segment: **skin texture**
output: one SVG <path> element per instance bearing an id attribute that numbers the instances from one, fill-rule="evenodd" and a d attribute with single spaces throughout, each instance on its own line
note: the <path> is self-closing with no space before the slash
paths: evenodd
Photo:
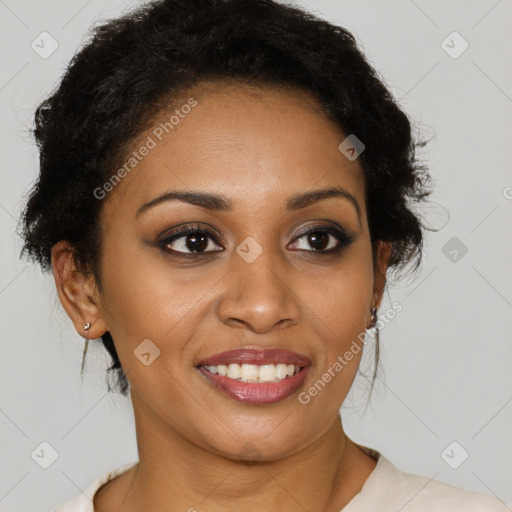
<path id="1" fill-rule="evenodd" d="M 302 392 L 319 379 L 370 323 L 370 308 L 380 306 L 391 245 L 380 243 L 378 264 L 373 267 L 366 211 L 363 172 L 358 160 L 350 161 L 337 149 L 346 136 L 324 113 L 314 98 L 302 91 L 209 83 L 196 86 L 177 107 L 193 96 L 199 103 L 106 197 L 101 217 L 102 240 L 101 287 L 91 276 L 76 271 L 68 242 L 57 243 L 52 252 L 53 271 L 60 299 L 80 335 L 86 322 L 93 324 L 86 335 L 94 340 L 108 330 L 112 334 L 123 367 L 130 382 L 139 451 L 139 465 L 107 484 L 94 496 L 96 511 L 224 511 L 235 510 L 340 511 L 361 489 L 376 463 L 345 436 L 338 412 L 352 384 L 363 352 L 359 352 L 307 405 L 298 401 L 297 393 L 276 404 L 262 406 L 239 403 L 216 390 L 196 369 L 197 361 L 222 351 L 243 347 L 286 348 L 310 357 L 312 365 Z M 194 260 L 178 257 L 157 245 L 178 224 L 198 224 L 223 237 L 208 242 L 208 253 Z M 169 190 L 209 192 L 233 201 L 232 211 L 214 211 L 180 201 L 167 201 L 136 216 L 140 207 Z M 334 227 L 338 224 L 354 239 L 337 254 L 321 255 L 299 232 L 310 226 Z M 337 186 L 349 191 L 359 203 L 360 216 L 349 199 L 325 198 L 297 211 L 285 212 L 286 200 L 297 193 Z M 264 250 L 251 264 L 242 259 L 235 249 L 250 235 Z M 160 348 L 160 356 L 146 367 L 133 352 L 147 338 Z M 186 252 L 186 235 L 169 247 Z M 151 132 L 151 128 L 132 145 L 135 151 Z M 169 112 L 162 112 L 152 127 L 169 118 Z M 337 245 L 337 240 L 329 235 L 329 248 Z"/>

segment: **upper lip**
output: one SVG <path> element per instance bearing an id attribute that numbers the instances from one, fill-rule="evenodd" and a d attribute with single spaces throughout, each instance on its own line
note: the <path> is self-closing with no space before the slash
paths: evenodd
<path id="1" fill-rule="evenodd" d="M 196 366 L 211 366 L 235 364 L 253 364 L 257 365 L 270 364 L 278 364 L 280 363 L 302 367 L 310 365 L 311 361 L 308 357 L 286 349 L 276 348 L 271 349 L 253 348 L 239 348 L 215 354 L 200 361 Z"/>

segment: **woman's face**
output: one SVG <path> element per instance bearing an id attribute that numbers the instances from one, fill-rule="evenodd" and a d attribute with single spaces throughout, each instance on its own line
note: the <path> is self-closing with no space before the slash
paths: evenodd
<path id="1" fill-rule="evenodd" d="M 136 416 L 147 432 L 162 426 L 206 450 L 236 458 L 250 442 L 261 458 L 275 459 L 294 453 L 319 438 L 333 423 L 353 381 L 362 352 L 352 349 L 353 359 L 342 358 L 370 321 L 370 308 L 376 305 L 371 249 L 366 213 L 363 173 L 358 160 L 348 160 L 337 147 L 347 136 L 323 115 L 318 103 L 305 93 L 202 84 L 177 105 L 179 121 L 168 121 L 175 111 L 164 112 L 132 147 L 137 163 L 107 195 L 101 216 L 102 240 L 100 310 L 115 343 L 123 367 L 129 379 Z M 237 367 L 232 366 L 224 377 L 222 365 L 245 363 L 244 376 L 255 379 L 258 375 L 283 376 L 294 360 L 302 372 L 271 384 L 235 381 Z M 204 194 L 215 198 L 176 199 L 156 200 L 169 193 Z M 236 349 L 249 349 L 243 352 L 209 361 L 212 356 Z M 344 193 L 309 196 L 316 191 L 335 188 Z M 324 384 L 309 394 L 308 389 L 324 376 Z M 262 349 L 279 349 L 292 352 L 266 352 Z M 186 226 L 192 232 L 176 234 Z M 200 362 L 213 366 L 210 373 Z M 301 234 L 313 226 L 313 234 Z"/>

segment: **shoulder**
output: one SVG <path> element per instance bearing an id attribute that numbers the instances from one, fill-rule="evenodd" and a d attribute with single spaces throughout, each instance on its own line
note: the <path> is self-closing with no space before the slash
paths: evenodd
<path id="1" fill-rule="evenodd" d="M 424 511 L 439 512 L 443 511 L 458 512 L 498 512 L 507 510 L 505 504 L 493 496 L 465 489 L 431 478 L 401 471 L 394 466 L 388 470 L 394 477 L 395 486 L 397 499 L 403 501 L 404 511 Z"/>
<path id="2" fill-rule="evenodd" d="M 380 455 L 377 466 L 368 479 L 358 497 L 357 506 L 361 506 L 360 510 L 378 510 L 382 512 L 394 512 L 398 510 L 406 512 L 511 512 L 506 504 L 494 496 L 468 490 L 428 477 L 401 471 L 386 458 Z M 346 512 L 356 512 L 360 509 L 347 507 Z"/>
<path id="3" fill-rule="evenodd" d="M 106 483 L 125 472 L 137 464 L 137 460 L 118 467 L 96 478 L 84 491 L 52 510 L 52 512 L 94 512 L 93 499 L 97 491 Z"/>

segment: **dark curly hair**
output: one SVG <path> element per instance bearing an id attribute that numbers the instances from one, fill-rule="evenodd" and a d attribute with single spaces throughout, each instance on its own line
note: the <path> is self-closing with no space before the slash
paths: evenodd
<path id="1" fill-rule="evenodd" d="M 378 240 L 392 243 L 389 267 L 397 275 L 412 263 L 413 271 L 419 267 L 424 239 L 422 220 L 412 207 L 433 192 L 428 188 L 431 178 L 426 167 L 419 164 L 414 151 L 427 143 L 413 136 L 411 123 L 359 48 L 353 35 L 345 29 L 318 18 L 300 8 L 270 0 L 158 0 L 95 27 L 84 45 L 71 61 L 58 86 L 36 109 L 34 134 L 40 153 L 40 175 L 31 192 L 20 222 L 20 233 L 24 241 L 21 256 L 26 253 L 46 271 L 51 270 L 51 248 L 59 241 L 68 240 L 73 247 L 76 266 L 84 272 L 92 272 L 100 286 L 101 234 L 99 216 L 102 204 L 92 193 L 111 176 L 128 147 L 158 113 L 192 86 L 205 81 L 238 81 L 263 86 L 283 86 L 309 92 L 319 101 L 327 115 L 347 134 L 355 134 L 366 146 L 359 159 L 364 171 L 368 218 L 374 262 Z M 126 395 L 129 387 L 110 333 L 106 331 L 101 340 L 114 361 L 109 369 L 117 375 L 120 392 Z"/>

